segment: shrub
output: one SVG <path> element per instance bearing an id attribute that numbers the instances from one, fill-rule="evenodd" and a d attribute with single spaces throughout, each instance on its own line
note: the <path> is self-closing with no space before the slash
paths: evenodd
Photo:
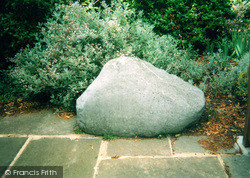
<path id="1" fill-rule="evenodd" d="M 235 18 L 227 20 L 226 23 L 230 31 L 239 31 L 245 28 L 249 28 L 250 16 L 250 2 L 246 1 L 238 0 L 231 0 L 232 2 L 232 9 L 236 15 Z"/>
<path id="2" fill-rule="evenodd" d="M 188 51 L 177 50 L 177 41 L 170 36 L 158 36 L 153 31 L 153 26 L 143 22 L 142 23 L 141 14 L 137 16 L 134 10 L 128 9 L 126 4 L 113 2 L 110 7 L 103 3 L 102 8 L 96 9 L 89 7 L 83 7 L 78 2 L 68 5 L 61 5 L 57 6 L 55 11 L 50 19 L 45 23 L 41 33 L 44 38 L 38 38 L 38 41 L 33 48 L 27 47 L 15 56 L 12 61 L 16 63 L 16 67 L 9 73 L 23 89 L 23 97 L 28 98 L 45 98 L 50 99 L 50 102 L 71 110 L 75 110 L 75 101 L 79 96 L 95 78 L 99 73 L 104 64 L 109 60 L 122 55 L 131 56 L 135 56 L 150 62 L 154 65 L 167 71 L 179 75 L 188 81 L 197 80 L 201 77 L 202 70 L 200 70 L 201 65 L 195 61 L 191 60 Z"/>
<path id="3" fill-rule="evenodd" d="M 7 62 L 6 64 L 5 58 L 9 57 L 13 57 L 18 50 L 30 43 L 30 44 L 34 43 L 35 39 L 35 34 L 39 29 L 37 28 L 38 22 L 42 22 L 45 20 L 46 14 L 48 14 L 53 5 L 50 1 L 46 0 L 47 1 L 39 0 L 11 0 L 13 1 L 2 0 L 0 10 L 1 8 L 0 17 L 1 18 L 0 25 L 1 30 L 0 35 L 1 46 L 0 44 L 0 56 L 2 60 L 0 64 L 0 68 L 2 69 L 7 67 Z"/>
<path id="4" fill-rule="evenodd" d="M 237 62 L 233 61 L 232 58 L 228 57 L 226 58 L 222 58 L 223 51 L 220 50 L 218 53 L 216 53 L 208 55 L 206 61 L 204 61 L 205 65 L 203 66 L 205 70 L 204 71 L 203 82 L 200 83 L 200 89 L 201 87 L 204 91 L 208 88 L 212 89 L 215 95 L 216 94 L 224 94 L 229 95 L 235 97 L 242 103 L 246 103 L 247 99 L 247 87 L 248 77 L 247 72 L 250 60 L 250 51 L 243 56 L 242 58 L 237 60 Z"/>
<path id="5" fill-rule="evenodd" d="M 239 63 L 237 67 L 234 71 L 236 74 L 236 84 L 235 88 L 234 93 L 239 100 L 243 103 L 246 103 L 248 99 L 248 72 L 250 72 L 250 71 L 248 71 L 250 60 L 250 51 L 243 56 L 241 61 L 239 61 Z"/>
<path id="6" fill-rule="evenodd" d="M 18 93 L 15 87 L 13 87 L 13 83 L 12 79 L 8 77 L 8 74 L 4 74 L 7 72 L 3 72 L 3 75 L 1 75 L 2 79 L 1 77 L 0 86 L 0 109 L 2 104 L 3 105 L 9 102 L 11 102 L 15 100 L 15 99 L 19 97 L 18 94 Z"/>
<path id="7" fill-rule="evenodd" d="M 139 10 L 143 10 L 145 19 L 151 23 L 155 25 L 155 31 L 159 34 L 170 34 L 177 39 L 179 39 L 179 44 L 182 46 L 187 46 L 188 44 L 192 44 L 194 48 L 203 51 L 206 47 L 207 43 L 212 43 L 210 42 L 215 41 L 220 37 L 228 34 L 225 28 L 225 21 L 232 18 L 234 14 L 231 9 L 230 0 L 206 0 L 208 1 L 200 0 L 169 0 L 165 1 L 161 0 L 159 1 L 151 0 L 147 1 L 135 0 L 128 0 L 131 6 Z"/>
<path id="8" fill-rule="evenodd" d="M 36 41 L 35 36 L 39 33 L 40 29 L 39 23 L 43 23 L 46 22 L 46 18 L 50 16 L 53 10 L 56 3 L 64 4 L 68 4 L 68 0 L 10 0 L 12 1 L 6 0 L 1 0 L 0 5 L 0 39 L 1 43 L 0 44 L 0 56 L 1 60 L 0 65 L 0 69 L 7 69 L 8 65 L 10 64 L 8 60 L 9 57 L 13 57 L 20 49 L 26 47 L 27 43 L 33 46 Z M 86 0 L 87 3 L 90 0 Z M 82 0 L 80 1 L 86 1 Z"/>

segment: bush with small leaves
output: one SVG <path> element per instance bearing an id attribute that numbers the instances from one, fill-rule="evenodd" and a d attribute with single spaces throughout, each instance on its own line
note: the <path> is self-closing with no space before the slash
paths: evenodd
<path id="1" fill-rule="evenodd" d="M 170 73 L 175 74 L 190 82 L 201 80 L 202 74 L 202 65 L 192 59 L 188 51 L 178 50 L 177 46 L 177 42 L 172 36 L 158 36 L 153 31 L 154 27 L 142 21 L 141 14 L 136 14 L 134 10 L 129 9 L 125 3 L 113 1 L 110 6 L 103 3 L 101 8 L 96 9 L 90 6 L 86 7 L 81 5 L 77 2 L 69 5 L 61 5 L 57 6 L 52 18 L 49 19 L 42 29 L 42 38 L 38 38 L 38 41 L 33 48 L 27 47 L 15 56 L 12 60 L 17 66 L 10 72 L 10 76 L 15 79 L 17 84 L 23 89 L 22 93 L 24 98 L 42 98 L 49 99 L 51 103 L 61 106 L 70 110 L 75 110 L 75 101 L 91 83 L 97 76 L 105 63 L 109 60 L 123 55 L 127 56 L 138 57 L 151 63 L 157 67 L 165 70 Z"/>
<path id="2" fill-rule="evenodd" d="M 1 70 L 8 68 L 9 63 L 8 58 L 14 56 L 20 49 L 25 47 L 28 44 L 33 45 L 36 41 L 35 35 L 39 32 L 40 28 L 38 24 L 46 21 L 46 17 L 50 15 L 54 7 L 55 3 L 66 3 L 66 0 L 10 0 L 12 1 L 6 0 L 1 0 L 0 5 L 0 19 L 1 17 L 0 26 L 0 58 L 1 58 L 0 65 Z"/>
<path id="3" fill-rule="evenodd" d="M 207 56 L 207 60 L 205 61 L 205 65 L 203 66 L 204 72 L 203 80 L 200 84 L 200 88 L 202 88 L 205 92 L 207 88 L 212 88 L 215 95 L 216 94 L 224 94 L 236 97 L 239 101 L 241 103 L 246 103 L 247 99 L 247 87 L 248 77 L 247 72 L 250 60 L 250 51 L 244 55 L 241 59 L 239 59 L 235 62 L 230 57 L 226 58 L 222 58 L 221 52 L 222 53 L 223 53 L 221 50 L 220 52 L 211 54 Z"/>
<path id="4" fill-rule="evenodd" d="M 242 103 L 246 103 L 248 98 L 248 71 L 250 60 L 250 50 L 249 52 L 245 54 L 239 62 L 238 66 L 237 67 L 234 71 L 236 74 L 236 82 L 235 80 L 236 85 L 235 88 L 234 93 L 237 97 Z"/>
<path id="5" fill-rule="evenodd" d="M 145 20 L 155 25 L 154 30 L 159 34 L 170 34 L 177 39 L 179 39 L 179 43 L 181 47 L 189 46 L 187 45 L 191 43 L 193 47 L 200 50 L 200 52 L 204 51 L 207 43 L 215 42 L 223 36 L 229 35 L 227 29 L 225 28 L 226 24 L 225 21 L 234 18 L 234 14 L 231 8 L 231 4 L 230 0 L 165 0 L 157 0 L 159 1 L 151 0 L 144 1 L 138 0 L 127 0 L 131 6 L 137 9 L 138 11 L 143 10 L 144 14 L 143 16 Z"/>
<path id="6" fill-rule="evenodd" d="M 250 2 L 245 0 L 231 0 L 232 4 L 232 9 L 235 14 L 236 14 L 235 18 L 227 20 L 226 23 L 230 31 L 240 31 L 245 28 L 249 28 L 250 26 Z"/>

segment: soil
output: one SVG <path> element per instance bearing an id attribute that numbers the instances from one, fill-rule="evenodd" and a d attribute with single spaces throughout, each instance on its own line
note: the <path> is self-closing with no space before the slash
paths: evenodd
<path id="1" fill-rule="evenodd" d="M 192 135 L 196 136 L 200 135 L 207 136 L 207 138 L 199 141 L 203 148 L 212 152 L 210 153 L 215 153 L 221 149 L 228 149 L 233 148 L 234 144 L 236 141 L 236 137 L 243 134 L 245 124 L 246 112 L 247 105 L 240 105 L 235 98 L 231 98 L 227 96 L 223 95 L 218 95 L 214 96 L 210 94 L 206 96 L 206 107 L 202 118 L 199 123 L 190 128 L 186 129 L 184 132 L 185 135 Z"/>

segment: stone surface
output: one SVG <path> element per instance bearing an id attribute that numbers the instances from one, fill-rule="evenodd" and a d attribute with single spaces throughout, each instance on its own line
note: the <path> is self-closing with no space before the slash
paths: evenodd
<path id="1" fill-rule="evenodd" d="M 101 139 L 77 139 L 73 140 L 69 139 L 53 138 L 42 138 L 38 140 L 32 140 L 19 158 L 14 166 L 63 166 L 63 177 L 93 177 L 94 171 L 94 167 L 96 163 L 101 141 Z"/>
<path id="2" fill-rule="evenodd" d="M 27 139 L 27 138 L 22 137 L 22 138 L 5 137 L 1 137 L 0 140 L 0 166 L 9 166 L 11 162 L 15 157 L 18 152 L 21 148 Z M 6 154 L 7 153 L 9 154 Z"/>
<path id="3" fill-rule="evenodd" d="M 210 153 L 210 151 L 202 148 L 202 145 L 199 144 L 198 141 L 207 138 L 204 136 L 179 136 L 174 142 L 173 147 L 174 153 Z"/>
<path id="4" fill-rule="evenodd" d="M 27 139 L 28 138 L 15 138 L 1 137 L 0 140 L 0 177 L 11 163 L 12 162 L 19 151 L 20 150 Z"/>
<path id="5" fill-rule="evenodd" d="M 174 153 L 209 153 L 212 151 L 208 150 L 205 150 L 202 146 L 202 145 L 198 143 L 199 140 L 206 139 L 206 136 L 181 136 L 176 139 L 177 140 L 173 139 L 171 140 L 174 141 L 173 147 Z M 237 153 L 238 151 L 237 149 L 233 148 L 229 149 L 221 149 L 216 153 L 230 154 Z"/>
<path id="6" fill-rule="evenodd" d="M 74 117 L 67 120 L 68 119 L 61 119 L 57 117 L 53 114 L 52 110 L 43 110 L 38 112 L 27 114 L 21 114 L 14 116 L 7 116 L 0 119 L 0 134 L 20 134 L 47 135 L 51 134 L 52 135 L 60 135 L 71 134 L 73 133 L 73 129 L 76 122 L 76 118 Z"/>
<path id="7" fill-rule="evenodd" d="M 118 139 L 120 140 L 109 141 L 108 144 L 107 155 L 112 157 L 117 156 L 164 156 L 162 155 L 167 156 L 171 155 L 170 145 L 169 144 L 169 140 L 167 139 L 150 139 L 136 140 L 132 139 L 130 140 Z"/>
<path id="8" fill-rule="evenodd" d="M 224 163 L 227 167 L 229 170 L 232 177 L 240 177 L 244 178 L 246 177 L 250 177 L 250 156 L 242 155 L 224 155 L 220 156 L 222 157 Z"/>
<path id="9" fill-rule="evenodd" d="M 211 177 L 216 177 L 225 178 L 227 177 L 224 171 L 217 158 L 218 157 L 204 157 L 200 158 L 196 157 L 191 157 L 189 158 L 166 158 L 162 159 L 154 158 L 156 159 L 143 158 L 113 159 L 109 160 L 105 160 L 100 163 L 98 172 L 97 177 L 103 178 L 118 177 L 139 177 L 143 178 L 148 177 L 156 178 L 175 177 L 204 177 L 202 178 Z"/>
<path id="10" fill-rule="evenodd" d="M 98 135 L 110 134 L 112 135 L 132 137 L 136 136 L 147 137 L 153 137 L 163 133 L 177 133 L 181 131 L 186 127 L 195 122 L 199 119 L 205 105 L 205 101 L 204 94 L 201 90 L 177 77 L 155 67 L 149 63 L 136 58 L 121 57 L 110 61 L 104 66 L 100 74 L 86 90 L 77 100 L 77 116 L 79 126 L 87 133 Z"/>

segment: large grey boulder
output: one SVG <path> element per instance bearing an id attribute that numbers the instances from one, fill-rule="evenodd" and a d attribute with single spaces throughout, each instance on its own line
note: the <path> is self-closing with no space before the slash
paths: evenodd
<path id="1" fill-rule="evenodd" d="M 80 97 L 77 100 L 76 106 L 77 112 L 77 121 L 80 128 L 86 133 L 97 135 L 102 135 L 106 134 L 131 137 L 137 136 L 144 137 L 153 137 L 165 133 L 177 133 L 181 131 L 186 127 L 198 121 L 201 115 L 205 105 L 205 101 L 204 94 L 201 90 L 177 77 L 155 67 L 151 64 L 137 58 L 125 57 L 119 57 L 106 63 L 99 75 Z"/>

